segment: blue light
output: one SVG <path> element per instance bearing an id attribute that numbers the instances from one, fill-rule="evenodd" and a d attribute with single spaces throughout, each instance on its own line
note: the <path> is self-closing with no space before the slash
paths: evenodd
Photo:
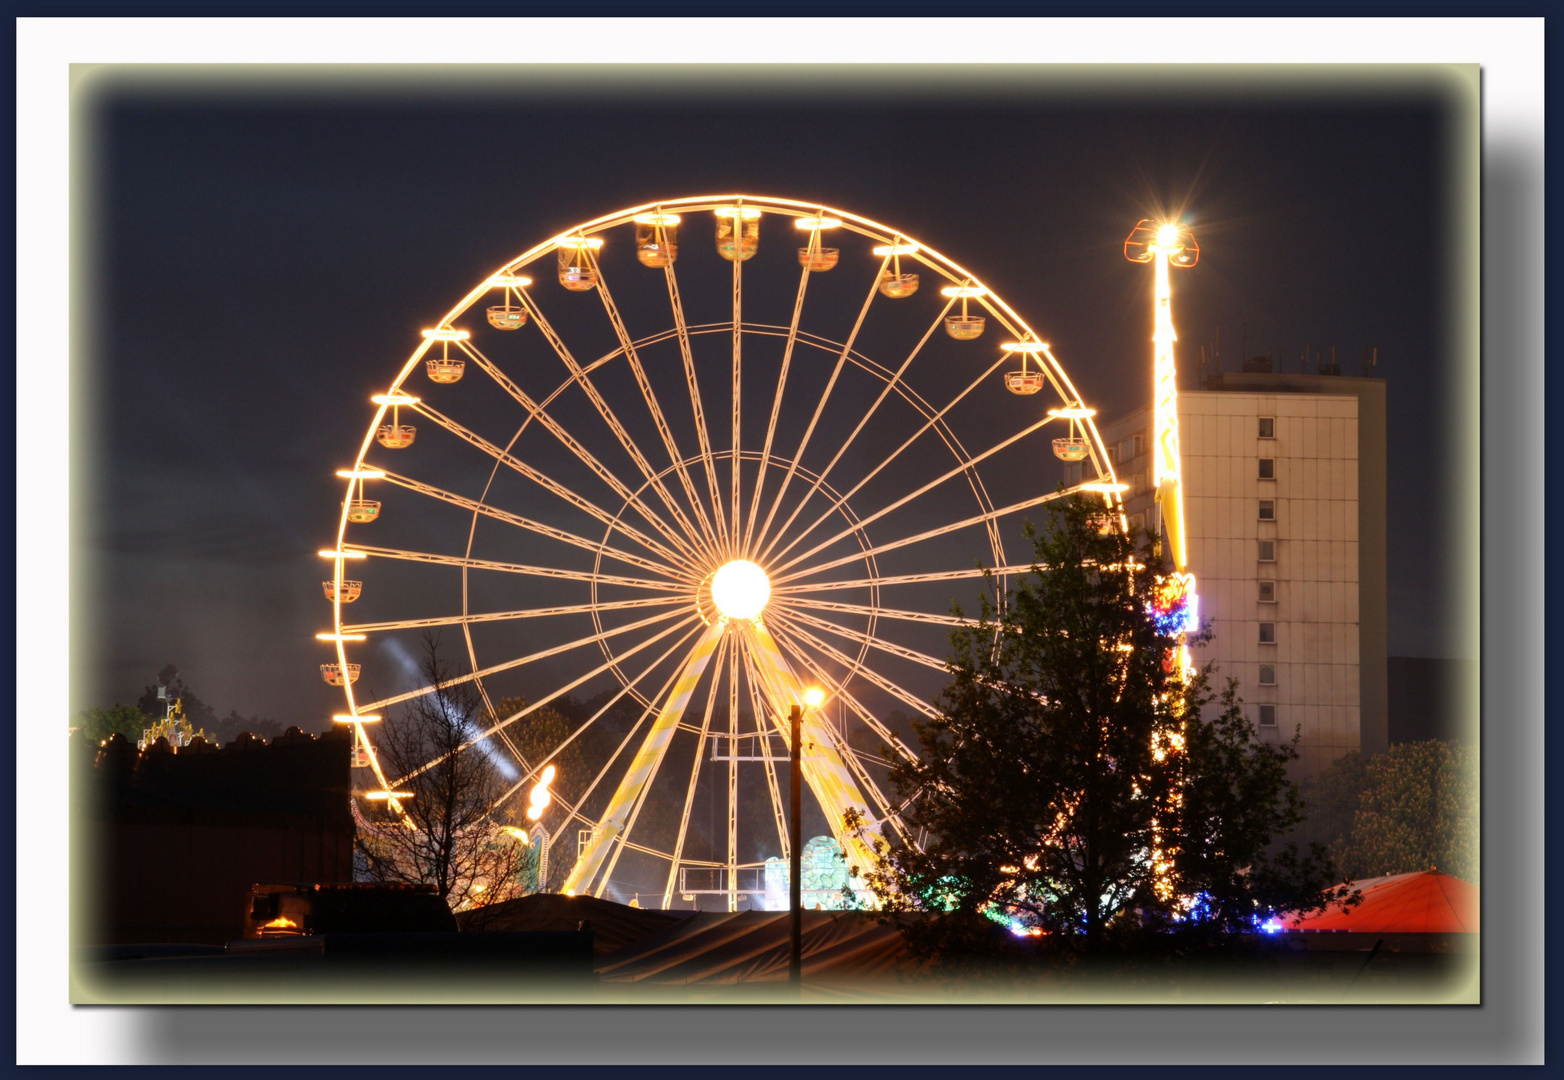
<path id="1" fill-rule="evenodd" d="M 1160 634 L 1172 636 L 1197 631 L 1199 626 L 1198 607 L 1198 596 L 1195 590 L 1195 581 L 1192 574 L 1175 573 L 1158 581 L 1148 610 Z"/>

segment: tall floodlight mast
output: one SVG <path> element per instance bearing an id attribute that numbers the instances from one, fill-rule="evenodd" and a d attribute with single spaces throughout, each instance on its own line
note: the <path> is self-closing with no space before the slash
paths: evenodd
<path id="1" fill-rule="evenodd" d="M 1161 539 L 1174 569 L 1156 583 L 1154 613 L 1162 630 L 1178 634 L 1179 646 L 1170 663 L 1177 665 L 1179 682 L 1190 678 L 1191 663 L 1185 636 L 1199 626 L 1195 576 L 1188 571 L 1188 555 L 1182 491 L 1182 476 L 1177 407 L 1177 374 L 1174 345 L 1176 338 L 1171 312 L 1171 267 L 1189 268 L 1198 263 L 1199 249 L 1188 227 L 1174 221 L 1157 225 L 1143 218 L 1126 238 L 1124 252 L 1129 261 L 1154 264 L 1154 316 L 1153 481 L 1161 522 Z M 1159 821 L 1177 814 L 1181 800 L 1177 788 L 1153 825 L 1152 857 L 1158 895 L 1167 900 L 1175 893 L 1175 848 L 1165 844 Z M 1154 753 L 1159 761 L 1183 751 L 1184 737 L 1181 720 L 1175 727 L 1154 733 Z"/>

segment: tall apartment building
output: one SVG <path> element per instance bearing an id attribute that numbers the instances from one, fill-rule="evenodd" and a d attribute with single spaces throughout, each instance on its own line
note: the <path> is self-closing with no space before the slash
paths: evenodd
<path id="1" fill-rule="evenodd" d="M 1210 622 L 1214 637 L 1194 654 L 1198 662 L 1216 661 L 1215 687 L 1236 676 L 1246 709 L 1265 741 L 1284 741 L 1301 729 L 1295 777 L 1311 776 L 1348 751 L 1381 752 L 1388 746 L 1385 505 L 1385 385 L 1383 379 L 1258 372 L 1213 375 L 1202 389 L 1178 393 L 1189 568 L 1196 575 L 1202 619 Z M 1158 524 L 1149 453 L 1151 408 L 1099 425 L 1121 482 L 1128 483 L 1127 511 L 1135 523 L 1154 531 Z"/>

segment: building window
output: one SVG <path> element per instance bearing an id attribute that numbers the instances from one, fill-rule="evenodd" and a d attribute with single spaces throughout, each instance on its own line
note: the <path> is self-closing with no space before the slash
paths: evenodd
<path id="1" fill-rule="evenodd" d="M 1258 437 L 1262 439 L 1275 439 L 1275 417 L 1258 417 Z"/>
<path id="2" fill-rule="evenodd" d="M 1275 624 L 1271 622 L 1261 622 L 1259 625 L 1259 642 L 1262 644 L 1276 644 L 1275 628 Z"/>
<path id="3" fill-rule="evenodd" d="M 1258 581 L 1259 593 L 1259 602 L 1266 603 L 1276 603 L 1275 581 Z"/>
<path id="4" fill-rule="evenodd" d="M 1117 460 L 1117 446 L 1106 446 L 1106 456 L 1109 464 L 1116 464 Z"/>
<path id="5" fill-rule="evenodd" d="M 1275 500 L 1260 500 L 1258 516 L 1259 520 L 1268 521 L 1274 521 L 1276 517 L 1275 510 Z"/>
<path id="6" fill-rule="evenodd" d="M 1259 717 L 1259 726 L 1264 727 L 1277 727 L 1276 705 L 1260 705 L 1258 709 Z"/>
<path id="7" fill-rule="evenodd" d="M 1260 540 L 1258 543 L 1258 559 L 1262 562 L 1276 562 L 1275 547 L 1275 541 L 1271 540 Z"/>
<path id="8" fill-rule="evenodd" d="M 1271 480 L 1275 479 L 1275 458 L 1260 458 L 1258 462 L 1258 478 L 1263 479 Z"/>
<path id="9" fill-rule="evenodd" d="M 1276 686 L 1275 667 L 1272 665 L 1261 665 L 1259 669 L 1259 685 L 1264 686 Z"/>
<path id="10" fill-rule="evenodd" d="M 1119 461 L 1127 461 L 1143 453 L 1144 445 L 1143 435 L 1136 434 L 1125 439 L 1118 444 L 1117 457 Z"/>

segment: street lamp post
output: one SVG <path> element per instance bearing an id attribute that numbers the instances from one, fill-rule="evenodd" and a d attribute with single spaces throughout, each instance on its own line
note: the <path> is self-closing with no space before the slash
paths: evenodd
<path id="1" fill-rule="evenodd" d="M 801 814 L 801 764 L 802 707 L 795 703 L 790 710 L 790 823 L 789 880 L 790 928 L 789 977 L 791 986 L 801 993 L 802 969 L 802 948 L 801 850 L 803 845 Z"/>

